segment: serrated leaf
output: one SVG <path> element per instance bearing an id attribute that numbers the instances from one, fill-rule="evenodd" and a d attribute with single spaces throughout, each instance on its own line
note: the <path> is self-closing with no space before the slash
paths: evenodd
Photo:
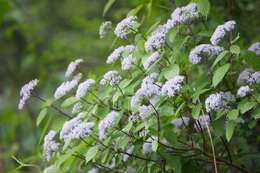
<path id="1" fill-rule="evenodd" d="M 156 152 L 158 148 L 158 141 L 156 140 L 152 142 L 152 151 Z"/>
<path id="2" fill-rule="evenodd" d="M 253 107 L 257 105 L 257 103 L 253 101 L 249 101 L 246 99 L 242 101 L 241 101 L 238 106 L 239 109 L 242 114 L 243 114 L 248 111 L 252 109 Z"/>
<path id="3" fill-rule="evenodd" d="M 85 159 L 86 163 L 87 163 L 95 157 L 98 152 L 98 146 L 94 146 L 90 148 L 89 149 L 85 155 Z"/>
<path id="4" fill-rule="evenodd" d="M 62 102 L 61 107 L 63 108 L 67 108 L 71 106 L 77 102 L 79 100 L 75 97 L 70 97 L 66 99 Z"/>
<path id="5" fill-rule="evenodd" d="M 42 121 L 46 116 L 48 111 L 48 108 L 45 108 L 41 110 L 38 116 L 36 121 L 36 125 L 39 126 Z"/>
<path id="6" fill-rule="evenodd" d="M 240 54 L 240 47 L 236 45 L 232 45 L 230 48 L 230 52 L 237 55 Z"/>
<path id="7" fill-rule="evenodd" d="M 230 67 L 230 64 L 226 64 L 220 67 L 214 72 L 213 77 L 212 86 L 215 87 L 221 82 L 228 71 Z"/>
<path id="8" fill-rule="evenodd" d="M 228 112 L 227 116 L 229 120 L 236 120 L 239 114 L 239 111 L 236 109 L 231 110 L 230 112 Z"/>
<path id="9" fill-rule="evenodd" d="M 226 126 L 226 138 L 228 142 L 229 142 L 231 138 L 232 138 L 236 123 L 233 121 L 227 121 Z"/>

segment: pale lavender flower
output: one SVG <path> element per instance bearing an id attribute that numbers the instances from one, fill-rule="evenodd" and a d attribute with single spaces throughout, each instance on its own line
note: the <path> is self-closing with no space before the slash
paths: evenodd
<path id="1" fill-rule="evenodd" d="M 129 154 L 132 154 L 134 150 L 134 145 L 130 145 L 127 150 L 126 152 Z M 123 157 L 123 161 L 126 162 L 128 160 L 129 156 L 130 155 L 124 154 Z"/>
<path id="2" fill-rule="evenodd" d="M 255 42 L 257 43 L 253 43 L 248 49 L 248 50 L 256 53 L 256 55 L 260 56 L 260 42 Z"/>
<path id="3" fill-rule="evenodd" d="M 104 74 L 103 78 L 100 82 L 101 85 L 104 85 L 109 84 L 111 86 L 115 86 L 119 84 L 122 79 L 122 78 L 118 72 L 119 71 L 113 70 L 112 71 L 108 71 L 108 72 Z"/>
<path id="4" fill-rule="evenodd" d="M 148 115 L 150 115 L 152 113 L 152 109 L 153 109 L 151 105 L 147 106 L 145 105 L 143 105 L 139 107 L 139 115 L 143 121 Z"/>
<path id="5" fill-rule="evenodd" d="M 248 85 L 246 86 L 242 86 L 238 89 L 237 94 L 238 97 L 244 97 L 250 94 L 253 90 L 251 89 L 250 88 Z"/>
<path id="6" fill-rule="evenodd" d="M 23 86 L 20 91 L 20 100 L 18 105 L 18 109 L 21 109 L 19 110 L 23 109 L 24 106 L 28 100 L 31 96 L 33 91 L 38 84 L 38 79 L 33 79 L 35 80 L 32 80 Z"/>
<path id="7" fill-rule="evenodd" d="M 101 120 L 98 126 L 99 132 L 99 139 L 101 140 L 105 138 L 106 136 L 106 129 L 112 126 L 114 126 L 115 120 L 118 114 L 118 112 L 113 111 L 108 114 L 107 115 L 103 120 Z"/>
<path id="8" fill-rule="evenodd" d="M 237 80 L 238 85 L 249 84 L 247 85 L 259 84 L 260 82 L 260 71 L 258 71 L 256 72 L 251 69 L 245 69 L 245 70 L 241 72 Z"/>
<path id="9" fill-rule="evenodd" d="M 92 167 L 92 169 L 87 172 L 89 173 L 98 173 L 99 171 L 99 169 L 94 167 L 93 169 Z"/>
<path id="10" fill-rule="evenodd" d="M 99 31 L 99 35 L 101 39 L 105 37 L 110 29 L 112 28 L 112 22 L 110 21 L 107 21 L 103 22 L 100 26 Z"/>
<path id="11" fill-rule="evenodd" d="M 74 114 L 78 113 L 82 111 L 83 105 L 79 102 L 75 104 L 74 105 L 72 109 L 72 113 Z"/>
<path id="12" fill-rule="evenodd" d="M 94 81 L 96 80 L 90 79 L 87 80 L 79 84 L 78 88 L 76 92 L 76 98 L 78 98 L 78 99 L 85 96 L 87 93 L 91 88 L 92 87 L 94 86 L 96 82 Z"/>
<path id="13" fill-rule="evenodd" d="M 116 166 L 116 161 L 115 157 L 113 157 L 111 163 L 105 164 L 103 165 L 106 167 L 112 169 Z"/>
<path id="14" fill-rule="evenodd" d="M 123 39 L 127 39 L 127 35 L 131 33 L 132 32 L 136 29 L 138 24 L 137 19 L 137 17 L 135 16 L 130 16 L 124 19 L 120 22 L 117 25 L 114 32 L 116 36 Z"/>
<path id="15" fill-rule="evenodd" d="M 162 95 L 169 96 L 167 97 L 172 97 L 174 96 L 181 90 L 183 81 L 184 81 L 184 76 L 180 76 L 178 75 L 174 77 L 166 82 L 162 87 L 161 91 Z"/>
<path id="16" fill-rule="evenodd" d="M 49 131 L 47 135 L 44 138 L 43 148 L 43 152 L 44 158 L 48 161 L 50 161 L 51 157 L 53 153 L 53 152 L 57 152 L 59 148 L 59 143 L 54 140 L 54 139 L 56 132 L 52 130 L 50 131 Z"/>
<path id="17" fill-rule="evenodd" d="M 119 46 L 121 47 L 116 48 L 108 57 L 106 61 L 107 64 L 111 64 L 121 58 L 121 56 L 124 51 L 124 46 Z"/>
<path id="18" fill-rule="evenodd" d="M 202 116 L 198 116 L 200 117 L 195 121 L 194 128 L 198 131 L 202 130 L 208 127 L 210 123 L 210 119 L 209 115 L 200 115 Z"/>
<path id="19" fill-rule="evenodd" d="M 78 85 L 79 82 L 82 77 L 82 75 L 80 72 L 79 74 L 75 76 L 72 80 L 63 82 L 56 90 L 54 94 L 55 99 L 58 99 L 66 95 L 67 94 Z"/>
<path id="20" fill-rule="evenodd" d="M 190 120 L 190 119 L 191 118 L 187 117 L 183 116 L 185 117 L 175 119 L 170 123 L 172 124 L 177 128 L 179 128 L 184 125 L 188 125 Z"/>
<path id="21" fill-rule="evenodd" d="M 210 45 L 211 44 L 202 44 L 200 45 L 199 45 L 192 49 L 189 55 L 189 59 L 192 64 L 198 64 L 201 60 L 203 57 L 216 56 L 221 53 L 224 49 L 222 47 Z"/>
<path id="22" fill-rule="evenodd" d="M 78 67 L 83 61 L 83 59 L 76 59 L 76 60 L 71 62 L 68 66 L 65 74 L 65 77 L 70 77 Z"/>
<path id="23" fill-rule="evenodd" d="M 159 25 L 161 26 L 159 26 L 154 30 L 156 31 L 153 31 L 145 43 L 145 48 L 147 52 L 150 51 L 162 49 L 165 43 L 165 36 L 167 35 L 165 35 L 167 31 L 165 27 L 166 26 Z"/>
<path id="24" fill-rule="evenodd" d="M 219 25 L 214 32 L 210 39 L 211 43 L 214 45 L 218 45 L 223 38 L 228 34 L 226 33 L 230 33 L 230 32 L 235 29 L 236 22 L 232 20 L 230 21 L 228 21 L 223 24 L 224 25 Z"/>
<path id="25" fill-rule="evenodd" d="M 143 143 L 143 148 L 142 146 L 143 150 L 143 154 L 148 154 L 152 152 L 152 142 L 157 140 L 157 137 L 153 136 L 149 138 L 146 140 L 147 141 Z"/>
<path id="26" fill-rule="evenodd" d="M 121 64 L 121 69 L 123 70 L 127 70 L 131 69 L 134 65 L 135 64 L 135 60 L 132 55 L 130 55 L 127 57 L 122 59 Z"/>
<path id="27" fill-rule="evenodd" d="M 144 63 L 143 65 L 145 70 L 146 69 L 147 70 L 150 66 L 160 58 L 160 56 L 158 52 L 154 52 L 151 56 L 147 58 L 147 59 Z"/>

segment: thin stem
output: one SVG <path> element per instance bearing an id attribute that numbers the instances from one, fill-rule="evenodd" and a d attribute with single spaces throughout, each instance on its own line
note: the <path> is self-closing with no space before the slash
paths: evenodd
<path id="1" fill-rule="evenodd" d="M 118 84 L 116 84 L 116 86 L 119 90 L 121 93 L 124 98 L 125 96 L 122 90 Z"/>
<path id="2" fill-rule="evenodd" d="M 89 93 L 94 96 L 103 106 L 107 106 L 97 95 L 92 92 Z"/>
<path id="3" fill-rule="evenodd" d="M 160 142 L 160 133 L 161 129 L 160 124 L 160 117 L 159 113 L 156 109 L 154 105 L 153 105 L 149 100 L 150 104 L 155 112 L 157 119 L 157 133 L 158 139 L 157 140 L 159 144 Z"/>

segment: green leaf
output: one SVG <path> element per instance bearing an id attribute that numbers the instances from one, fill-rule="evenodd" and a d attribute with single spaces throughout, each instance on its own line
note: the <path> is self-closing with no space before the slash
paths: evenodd
<path id="1" fill-rule="evenodd" d="M 85 155 L 85 157 L 86 163 L 87 163 L 95 157 L 98 152 L 98 146 L 94 146 L 90 148 L 89 149 Z"/>
<path id="2" fill-rule="evenodd" d="M 103 12 L 103 16 L 105 16 L 108 11 L 112 6 L 115 2 L 117 0 L 108 0 L 106 4 L 105 5 Z"/>
<path id="3" fill-rule="evenodd" d="M 230 112 L 228 112 L 227 116 L 229 120 L 236 120 L 239 114 L 239 111 L 236 109 L 231 110 Z"/>
<path id="4" fill-rule="evenodd" d="M 169 167 L 174 169 L 174 173 L 181 173 L 182 171 L 182 164 L 180 158 L 176 156 L 168 155 L 170 156 L 166 157 L 166 163 L 168 167 L 169 165 Z"/>
<path id="5" fill-rule="evenodd" d="M 143 8 L 143 4 L 138 5 L 136 8 L 135 8 L 129 11 L 127 16 L 136 16 L 141 9 Z"/>
<path id="6" fill-rule="evenodd" d="M 230 54 L 228 50 L 227 52 L 226 50 L 222 52 L 217 56 L 217 57 L 214 62 L 211 68 L 212 70 L 218 63 L 219 62 L 225 57 Z"/>
<path id="7" fill-rule="evenodd" d="M 156 152 L 158 148 L 158 141 L 156 140 L 155 139 L 152 143 L 152 151 Z"/>
<path id="8" fill-rule="evenodd" d="M 220 67 L 215 71 L 213 75 L 213 79 L 212 83 L 213 87 L 215 87 L 221 82 L 228 71 L 230 67 L 230 64 L 226 64 Z"/>
<path id="9" fill-rule="evenodd" d="M 192 111 L 192 116 L 195 120 L 196 119 L 199 117 L 201 109 L 202 109 L 202 105 L 200 104 L 193 106 Z"/>
<path id="10" fill-rule="evenodd" d="M 196 3 L 197 1 L 198 6 L 198 10 L 203 16 L 207 17 L 209 13 L 210 9 L 210 4 L 209 0 L 195 0 Z"/>
<path id="11" fill-rule="evenodd" d="M 174 77 L 179 74 L 180 70 L 179 66 L 176 64 L 174 64 L 164 69 L 162 73 L 164 77 L 168 80 L 173 78 Z"/>
<path id="12" fill-rule="evenodd" d="M 243 58 L 247 63 L 248 64 L 255 70 L 260 70 L 260 60 L 259 56 L 258 56 L 253 52 L 249 51 L 245 51 L 242 55 Z"/>
<path id="13" fill-rule="evenodd" d="M 48 108 L 45 108 L 41 110 L 38 116 L 36 121 L 36 125 L 39 126 L 42 121 L 46 116 L 48 111 Z"/>
<path id="14" fill-rule="evenodd" d="M 238 107 L 241 113 L 243 114 L 248 111 L 250 110 L 257 105 L 257 103 L 253 101 L 249 101 L 246 99 L 242 100 L 238 105 Z"/>
<path id="15" fill-rule="evenodd" d="M 61 107 L 63 108 L 67 108 L 76 103 L 78 100 L 76 97 L 70 97 L 66 99 L 62 102 Z"/>
<path id="16" fill-rule="evenodd" d="M 226 126 L 226 138 L 228 142 L 229 142 L 232 137 L 235 127 L 236 123 L 233 121 L 227 121 Z"/>
<path id="17" fill-rule="evenodd" d="M 256 119 L 259 119 L 260 117 L 260 107 L 256 108 L 252 113 L 252 117 Z"/>
<path id="18" fill-rule="evenodd" d="M 131 120 L 122 130 L 128 133 L 131 129 L 133 125 L 133 122 Z"/>
<path id="19" fill-rule="evenodd" d="M 234 54 L 239 55 L 240 53 L 240 47 L 236 45 L 232 45 L 230 48 L 230 52 Z"/>

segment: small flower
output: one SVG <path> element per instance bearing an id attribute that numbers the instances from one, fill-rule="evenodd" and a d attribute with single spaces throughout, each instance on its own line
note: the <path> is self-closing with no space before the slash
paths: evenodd
<path id="1" fill-rule="evenodd" d="M 108 32 L 112 27 L 112 22 L 110 21 L 107 21 L 103 22 L 100 26 L 99 31 L 99 35 L 102 40 L 105 36 L 106 36 Z"/>
<path id="2" fill-rule="evenodd" d="M 236 22 L 232 20 L 230 21 L 228 21 L 223 24 L 224 25 L 219 25 L 214 32 L 210 39 L 211 43 L 214 45 L 218 45 L 220 42 L 226 35 L 228 33 L 235 29 Z"/>
<path id="3" fill-rule="evenodd" d="M 253 90 L 251 89 L 250 88 L 248 85 L 246 86 L 242 86 L 238 89 L 237 94 L 238 97 L 244 97 L 250 94 Z"/>
<path id="4" fill-rule="evenodd" d="M 151 114 L 152 110 L 153 109 L 151 105 L 147 106 L 145 105 L 143 105 L 139 107 L 139 115 L 143 121 L 149 114 Z"/>
<path id="5" fill-rule="evenodd" d="M 126 152 L 129 154 L 132 154 L 134 150 L 134 145 L 130 145 L 127 150 Z M 128 160 L 129 156 L 130 155 L 124 154 L 123 157 L 123 161 L 126 162 Z"/>
<path id="6" fill-rule="evenodd" d="M 72 139 L 77 139 L 85 137 L 91 134 L 92 133 L 92 129 L 94 125 L 94 123 L 92 122 L 84 122 L 82 121 L 80 116 L 78 116 L 74 118 L 64 123 L 64 124 L 60 133 L 60 139 L 66 141 Z"/>
<path id="7" fill-rule="evenodd" d="M 119 46 L 121 47 L 116 48 L 108 57 L 106 61 L 107 64 L 111 64 L 120 58 L 122 53 L 124 52 L 124 46 Z"/>
<path id="8" fill-rule="evenodd" d="M 74 77 L 71 81 L 66 81 L 61 84 L 56 90 L 54 94 L 55 99 L 58 99 L 64 96 L 68 93 L 74 88 L 78 85 L 79 82 L 82 77 L 82 74 L 80 73 Z"/>
<path id="9" fill-rule="evenodd" d="M 49 131 L 47 135 L 44 137 L 43 152 L 44 158 L 48 161 L 50 161 L 53 151 L 54 152 L 58 151 L 59 147 L 59 143 L 54 140 L 54 139 L 56 132 L 52 130 L 50 131 Z"/>
<path id="10" fill-rule="evenodd" d="M 96 82 L 94 81 L 96 80 L 90 79 L 87 80 L 79 84 L 78 88 L 76 92 L 76 98 L 78 98 L 78 99 L 85 96 L 90 89 L 90 88 L 94 86 Z"/>
<path id="11" fill-rule="evenodd" d="M 38 79 L 33 79 L 35 80 L 32 80 L 23 86 L 20 91 L 20 97 L 21 97 L 18 105 L 18 109 L 21 110 L 22 110 L 24 106 L 28 100 L 30 98 L 33 91 L 38 84 Z"/>
<path id="12" fill-rule="evenodd" d="M 199 117 L 195 122 L 194 127 L 196 130 L 197 131 L 203 130 L 203 129 L 207 128 L 207 125 L 208 127 L 210 123 L 210 119 L 209 115 L 203 115 L 199 116 Z"/>
<path id="13" fill-rule="evenodd" d="M 163 48 L 165 43 L 165 35 L 167 30 L 166 29 L 164 26 L 161 25 L 157 27 L 152 33 L 145 43 L 145 48 L 147 52 L 155 50 L 158 50 Z"/>
<path id="14" fill-rule="evenodd" d="M 256 72 L 251 69 L 245 69 L 245 70 L 241 72 L 237 80 L 238 85 L 241 85 L 246 84 L 251 85 L 260 83 L 260 71 L 258 71 Z"/>
<path id="15" fill-rule="evenodd" d="M 130 16 L 124 19 L 119 23 L 117 25 L 114 32 L 116 36 L 123 39 L 127 39 L 127 35 L 131 33 L 132 31 L 133 33 L 133 30 L 137 29 L 138 22 L 137 21 L 137 17 L 135 16 Z"/>
<path id="16" fill-rule="evenodd" d="M 100 82 L 101 86 L 102 85 L 110 84 L 110 86 L 115 86 L 119 84 L 122 78 L 121 77 L 117 71 L 113 70 L 111 71 L 109 71 L 106 73 L 105 74 L 103 77 L 103 78 Z"/>
<path id="17" fill-rule="evenodd" d="M 83 59 L 76 59 L 76 60 L 71 62 L 68 66 L 65 74 L 65 77 L 70 77 L 78 67 L 83 61 Z"/>
<path id="18" fill-rule="evenodd" d="M 145 67 L 143 68 L 147 70 L 153 63 L 157 61 L 160 57 L 158 52 L 155 52 L 149 57 L 148 58 L 144 63 L 143 66 Z"/>
<path id="19" fill-rule="evenodd" d="M 188 124 L 190 120 L 190 118 L 188 117 L 181 117 L 183 118 L 178 118 L 173 120 L 171 123 L 172 124 L 177 128 L 179 128 L 183 125 L 186 124 L 184 125 L 188 125 Z"/>
<path id="20" fill-rule="evenodd" d="M 132 68 L 134 66 L 135 60 L 132 55 L 127 56 L 129 57 L 124 58 L 121 62 L 121 69 L 124 70 L 128 70 Z"/>
<path id="21" fill-rule="evenodd" d="M 112 162 L 107 164 L 104 164 L 104 166 L 110 169 L 113 169 L 116 165 L 116 160 L 114 156 L 112 159 Z"/>
<path id="22" fill-rule="evenodd" d="M 83 107 L 81 103 L 79 102 L 75 104 L 74 105 L 72 109 L 72 113 L 75 114 L 81 112 Z"/>
<path id="23" fill-rule="evenodd" d="M 141 148 L 143 148 L 143 152 L 144 154 L 148 154 L 152 152 L 152 142 L 157 140 L 157 137 L 153 136 L 149 138 L 146 140 L 147 141 L 143 143 L 143 147 Z"/>
<path id="24" fill-rule="evenodd" d="M 105 138 L 106 136 L 106 129 L 114 125 L 115 120 L 118 114 L 117 112 L 113 111 L 108 114 L 107 115 L 103 120 L 101 120 L 98 127 L 99 131 L 99 139 L 101 140 Z"/>
<path id="25" fill-rule="evenodd" d="M 198 64 L 204 56 L 206 57 L 214 55 L 215 56 L 221 53 L 224 49 L 221 47 L 217 46 L 213 46 L 209 44 L 202 44 L 200 45 L 199 45 L 192 49 L 189 55 L 189 59 L 192 64 Z"/>
<path id="26" fill-rule="evenodd" d="M 162 95 L 169 96 L 167 97 L 172 97 L 176 95 L 178 91 L 179 92 L 181 90 L 183 81 L 184 81 L 184 76 L 180 76 L 178 75 L 173 78 L 167 81 L 162 87 L 161 91 Z"/>
<path id="27" fill-rule="evenodd" d="M 248 50 L 256 53 L 256 55 L 260 56 L 260 42 L 255 42 L 257 43 L 253 43 L 248 49 Z"/>

